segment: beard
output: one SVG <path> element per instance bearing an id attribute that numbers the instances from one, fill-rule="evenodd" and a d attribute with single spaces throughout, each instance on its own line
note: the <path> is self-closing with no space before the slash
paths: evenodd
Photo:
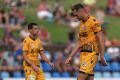
<path id="1" fill-rule="evenodd" d="M 33 34 L 34 37 L 38 36 L 36 35 L 38 34 Z"/>

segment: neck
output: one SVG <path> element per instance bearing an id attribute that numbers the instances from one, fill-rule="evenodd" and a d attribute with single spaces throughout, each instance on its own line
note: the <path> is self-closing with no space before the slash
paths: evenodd
<path id="1" fill-rule="evenodd" d="M 30 38 L 34 40 L 38 37 L 31 35 L 29 35 L 29 36 Z"/>
<path id="2" fill-rule="evenodd" d="M 89 19 L 89 15 L 87 15 L 81 20 L 84 22 L 85 22 Z"/>

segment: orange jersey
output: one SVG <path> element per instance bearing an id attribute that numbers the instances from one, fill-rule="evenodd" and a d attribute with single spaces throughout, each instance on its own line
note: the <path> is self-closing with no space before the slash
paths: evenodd
<path id="1" fill-rule="evenodd" d="M 94 68 L 98 60 L 98 41 L 96 37 L 96 33 L 100 31 L 101 31 L 101 27 L 99 23 L 94 17 L 90 16 L 88 20 L 86 22 L 82 22 L 81 20 L 81 22 L 79 30 L 79 39 L 81 46 L 80 62 L 80 71 L 84 72 L 88 74 L 94 74 Z"/>
<path id="2" fill-rule="evenodd" d="M 23 42 L 23 50 L 22 48 L 23 52 L 26 51 L 27 52 L 27 56 L 30 61 L 34 63 L 32 64 L 39 65 L 40 63 L 40 62 L 38 58 L 40 50 L 43 50 L 42 44 L 39 38 L 38 38 L 35 40 L 31 39 L 33 38 L 27 37 L 26 37 Z M 29 65 L 24 61 L 23 64 L 25 66 Z"/>
<path id="3" fill-rule="evenodd" d="M 79 35 L 79 40 L 82 46 L 82 51 L 85 52 L 93 51 L 98 53 L 98 44 L 97 39 L 95 34 L 100 31 L 101 31 L 101 27 L 98 21 L 99 20 L 95 20 L 97 19 L 95 18 L 91 16 L 90 16 L 88 20 L 85 22 L 80 21 L 82 22 L 80 22 Z"/>

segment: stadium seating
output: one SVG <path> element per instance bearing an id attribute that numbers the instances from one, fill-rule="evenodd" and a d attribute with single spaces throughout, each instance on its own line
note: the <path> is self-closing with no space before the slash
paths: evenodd
<path id="1" fill-rule="evenodd" d="M 103 77 L 106 78 L 111 78 L 112 77 L 110 72 L 103 72 Z"/>
<path id="2" fill-rule="evenodd" d="M 102 68 L 100 63 L 97 63 L 94 70 L 97 71 L 102 71 Z"/>
<path id="3" fill-rule="evenodd" d="M 102 77 L 102 73 L 100 72 L 95 72 L 95 78 L 101 78 Z"/>
<path id="4" fill-rule="evenodd" d="M 49 72 L 45 72 L 45 77 L 50 78 L 51 77 L 51 73 Z"/>
<path id="5" fill-rule="evenodd" d="M 52 70 L 51 66 L 47 63 L 43 62 L 41 62 L 43 71 L 48 72 L 52 71 Z"/>
<path id="6" fill-rule="evenodd" d="M 60 77 L 60 73 L 58 72 L 53 72 L 52 75 L 52 77 Z"/>
<path id="7" fill-rule="evenodd" d="M 107 62 L 110 62 L 111 60 L 109 53 L 105 52 L 105 57 Z"/>
<path id="8" fill-rule="evenodd" d="M 22 77 L 26 77 L 25 73 L 22 73 Z"/>
<path id="9" fill-rule="evenodd" d="M 51 59 L 51 55 L 49 51 L 45 51 L 45 54 L 48 59 Z"/>
<path id="10" fill-rule="evenodd" d="M 58 56 L 58 53 L 56 51 L 53 56 L 54 60 L 57 60 Z"/>
<path id="11" fill-rule="evenodd" d="M 111 65 L 111 70 L 114 71 L 120 71 L 120 67 L 119 69 L 120 66 L 119 63 L 115 62 L 112 62 Z"/>
<path id="12" fill-rule="evenodd" d="M 17 71 L 18 72 L 13 72 L 13 77 L 17 78 L 21 78 L 22 76 L 21 72 Z"/>
<path id="13" fill-rule="evenodd" d="M 75 72 L 74 75 L 74 77 L 77 77 L 78 76 L 78 72 Z"/>
<path id="14" fill-rule="evenodd" d="M 70 77 L 70 73 L 68 72 L 63 72 L 62 75 L 62 77 Z"/>
<path id="15" fill-rule="evenodd" d="M 120 78 L 120 73 L 118 72 L 113 72 L 112 75 L 113 78 Z"/>
<path id="16" fill-rule="evenodd" d="M 102 66 L 102 71 L 111 71 L 111 66 L 108 62 L 108 66 Z"/>
<path id="17" fill-rule="evenodd" d="M 5 72 L 1 72 L 1 78 L 9 78 L 10 76 L 10 74 L 9 73 L 4 71 Z"/>

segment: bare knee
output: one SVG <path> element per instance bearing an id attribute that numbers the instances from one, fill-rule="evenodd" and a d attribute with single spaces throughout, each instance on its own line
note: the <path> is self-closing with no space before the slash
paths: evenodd
<path id="1" fill-rule="evenodd" d="M 88 76 L 87 74 L 79 73 L 77 80 L 86 80 Z"/>
<path id="2" fill-rule="evenodd" d="M 88 76 L 88 79 L 86 80 L 94 80 L 94 76 Z"/>

